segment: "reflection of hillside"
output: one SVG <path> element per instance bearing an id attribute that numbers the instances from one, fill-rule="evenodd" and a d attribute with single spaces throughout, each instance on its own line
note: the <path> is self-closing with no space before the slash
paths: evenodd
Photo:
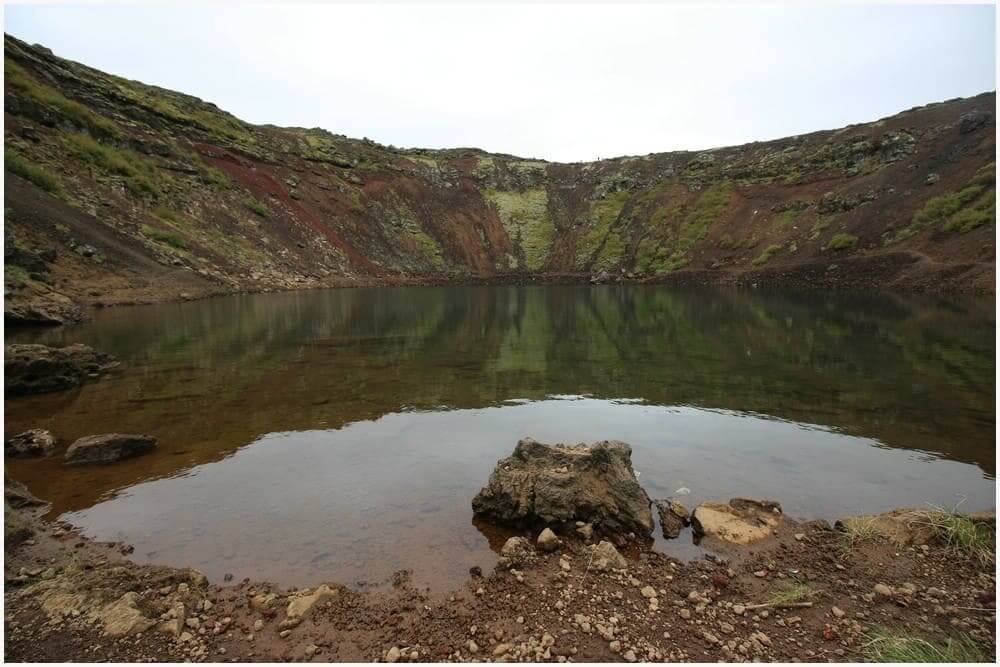
<path id="1" fill-rule="evenodd" d="M 662 405 L 684 404 L 764 413 L 791 420 L 821 424 L 881 440 L 889 446 L 925 450 L 994 470 L 994 320 L 990 304 L 892 297 L 724 291 L 678 291 L 657 287 L 576 287 L 430 288 L 325 291 L 238 297 L 105 312 L 91 325 L 40 334 L 43 341 L 84 341 L 121 356 L 128 364 L 118 377 L 87 386 L 77 394 L 54 394 L 7 402 L 6 430 L 49 425 L 65 440 L 97 431 L 151 432 L 160 437 L 167 456 L 148 457 L 148 467 L 128 473 L 115 467 L 87 472 L 95 493 L 218 458 L 267 432 L 336 427 L 408 408 L 422 409 L 483 407 L 514 398 L 539 398 L 551 394 L 589 394 L 603 398 L 639 398 Z M 51 464 L 15 464 L 26 477 L 55 474 Z"/>

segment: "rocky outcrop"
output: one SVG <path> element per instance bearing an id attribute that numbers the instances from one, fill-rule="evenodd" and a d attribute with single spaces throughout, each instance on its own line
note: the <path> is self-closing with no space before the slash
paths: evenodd
<path id="1" fill-rule="evenodd" d="M 655 503 L 660 521 L 662 533 L 664 537 L 670 539 L 678 537 L 683 528 L 690 524 L 690 512 L 684 505 L 677 501 L 670 499 L 664 500 L 656 500 Z"/>
<path id="2" fill-rule="evenodd" d="M 56 440 L 51 432 L 43 429 L 31 429 L 8 439 L 5 443 L 5 456 L 16 457 L 33 457 L 48 456 L 55 450 Z"/>
<path id="3" fill-rule="evenodd" d="M 632 533 L 637 536 L 647 537 L 654 530 L 649 497 L 638 483 L 631 464 L 631 446 L 615 441 L 605 441 L 587 445 L 543 444 L 527 437 L 518 443 L 512 455 L 498 462 L 487 484 L 472 501 L 474 513 L 499 523 L 519 527 L 550 526 L 572 530 L 578 520 L 592 524 L 595 531 L 601 534 L 622 537 Z"/>
<path id="4" fill-rule="evenodd" d="M 80 385 L 90 378 L 96 377 L 114 367 L 118 363 L 112 356 L 96 351 L 87 345 L 77 344 L 59 348 L 35 344 L 13 344 L 7 346 L 5 357 L 5 396 L 12 396 L 42 393 L 69 389 Z"/>
<path id="5" fill-rule="evenodd" d="M 151 436 L 126 434 L 103 434 L 83 437 L 77 440 L 66 450 L 64 464 L 69 465 L 94 464 L 107 464 L 148 452 L 155 448 L 157 444 L 157 439 Z"/>
<path id="6" fill-rule="evenodd" d="M 708 537 L 719 541 L 742 545 L 750 544 L 768 538 L 784 517 L 780 505 L 776 502 L 745 499 L 738 498 L 730 500 L 728 504 L 713 502 L 702 503 L 696 507 L 692 515 L 692 524 L 696 535 L 700 538 Z"/>

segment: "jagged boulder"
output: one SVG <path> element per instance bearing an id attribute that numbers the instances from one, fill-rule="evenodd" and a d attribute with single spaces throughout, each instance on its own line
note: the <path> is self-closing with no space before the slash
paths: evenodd
<path id="1" fill-rule="evenodd" d="M 487 484 L 471 502 L 474 512 L 495 522 L 525 528 L 552 525 L 572 528 L 578 520 L 593 524 L 595 531 L 606 535 L 623 536 L 633 532 L 639 536 L 649 536 L 654 528 L 649 498 L 638 482 L 631 464 L 631 446 L 617 441 L 605 441 L 587 445 L 544 444 L 527 438 L 518 442 L 512 455 L 498 462 Z"/>
<path id="2" fill-rule="evenodd" d="M 57 440 L 50 431 L 41 429 L 31 429 L 8 439 L 5 443 L 5 456 L 18 457 L 30 457 L 49 456 L 55 449 Z"/>
<path id="3" fill-rule="evenodd" d="M 5 396 L 13 396 L 57 391 L 77 387 L 90 377 L 95 377 L 117 365 L 117 361 L 109 355 L 96 351 L 87 345 L 76 344 L 60 348 L 34 344 L 13 344 L 7 346 L 5 357 Z"/>
<path id="4" fill-rule="evenodd" d="M 681 503 L 672 499 L 665 500 L 656 500 L 655 505 L 657 509 L 660 521 L 662 532 L 664 537 L 670 539 L 678 537 L 683 528 L 690 524 L 690 511 Z"/>
<path id="5" fill-rule="evenodd" d="M 781 507 L 777 502 L 737 498 L 730 500 L 728 504 L 716 502 L 704 502 L 697 506 L 692 515 L 692 523 L 695 533 L 699 538 L 707 537 L 726 542 L 743 545 L 753 543 L 767 538 L 783 519 Z"/>
<path id="6" fill-rule="evenodd" d="M 99 464 L 110 463 L 147 452 L 155 448 L 158 440 L 154 437 L 143 435 L 119 434 L 104 434 L 83 437 L 77 440 L 66 450 L 64 465 Z"/>

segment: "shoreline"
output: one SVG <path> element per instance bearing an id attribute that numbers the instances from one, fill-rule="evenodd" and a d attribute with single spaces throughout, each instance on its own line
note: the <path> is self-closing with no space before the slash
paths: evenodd
<path id="1" fill-rule="evenodd" d="M 657 276 L 593 276 L 588 273 L 509 273 L 486 276 L 367 276 L 356 278 L 339 277 L 327 282 L 298 285 L 251 285 L 229 289 L 214 286 L 200 290 L 191 285 L 154 289 L 152 296 L 130 296 L 133 292 L 145 290 L 119 289 L 97 297 L 80 285 L 81 294 L 74 298 L 59 294 L 71 300 L 78 316 L 48 321 L 24 318 L 5 308 L 5 325 L 21 329 L 77 324 L 91 319 L 93 311 L 113 307 L 151 305 L 197 301 L 218 297 L 333 289 L 359 289 L 389 287 L 459 287 L 593 285 L 703 287 L 739 289 L 783 289 L 804 291 L 919 296 L 951 295 L 971 299 L 995 298 L 995 290 L 962 290 L 944 289 L 941 283 L 897 284 L 892 278 L 900 278 L 899 267 L 877 267 L 871 275 L 845 276 L 843 272 L 831 276 L 828 263 L 807 261 L 794 265 L 749 271 L 699 270 L 682 269 L 674 273 Z M 6 304 L 21 310 L 44 312 L 51 304 L 42 299 L 13 299 L 7 298 Z M 879 262 L 880 254 L 843 258 L 839 264 Z"/>
<path id="2" fill-rule="evenodd" d="M 500 562 L 492 572 L 471 572 L 464 585 L 445 592 L 416 588 L 405 570 L 397 572 L 387 590 L 353 591 L 334 582 L 299 591 L 253 581 L 213 584 L 192 569 L 131 563 L 129 545 L 95 542 L 40 517 L 45 505 L 7 510 L 5 550 L 6 660 L 110 660 L 503 661 L 780 661 L 866 660 L 866 638 L 882 627 L 901 627 L 930 638 L 971 637 L 985 655 L 995 655 L 995 577 L 993 567 L 960 555 L 934 539 L 928 544 L 893 544 L 882 535 L 832 529 L 825 521 L 797 521 L 786 517 L 766 540 L 747 546 L 729 545 L 704 559 L 682 562 L 658 552 L 630 547 L 624 569 L 597 571 L 583 541 L 567 537 L 554 553 L 533 550 L 519 563 Z M 23 525 L 32 534 L 16 544 L 9 531 Z"/>

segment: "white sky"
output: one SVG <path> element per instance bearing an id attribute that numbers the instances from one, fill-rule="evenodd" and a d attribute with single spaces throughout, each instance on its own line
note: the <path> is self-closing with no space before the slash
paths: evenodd
<path id="1" fill-rule="evenodd" d="M 872 120 L 918 105 L 995 89 L 995 9 L 992 5 L 960 6 L 855 5 L 834 7 L 701 4 L 571 5 L 429 4 L 411 5 L 285 5 L 142 6 L 5 6 L 5 32 L 52 48 L 55 53 L 116 74 L 196 95 L 251 122 L 315 127 L 404 147 L 476 147 L 523 156 L 568 161 L 745 143 Z"/>

